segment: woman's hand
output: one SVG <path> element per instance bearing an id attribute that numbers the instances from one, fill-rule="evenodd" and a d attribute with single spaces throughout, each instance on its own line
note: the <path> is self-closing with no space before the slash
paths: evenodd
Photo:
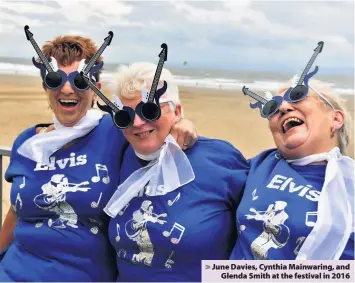
<path id="1" fill-rule="evenodd" d="M 180 147 L 184 150 L 191 148 L 196 141 L 198 137 L 198 133 L 196 128 L 194 124 L 189 120 L 185 119 L 181 119 L 180 121 L 176 123 L 172 126 L 170 134 L 172 135 L 177 142 Z"/>

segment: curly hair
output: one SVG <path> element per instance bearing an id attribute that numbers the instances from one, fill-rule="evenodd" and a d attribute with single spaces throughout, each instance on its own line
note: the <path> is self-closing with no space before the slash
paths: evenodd
<path id="1" fill-rule="evenodd" d="M 90 60 L 95 54 L 98 49 L 92 39 L 86 37 L 67 35 L 60 35 L 62 36 L 57 36 L 54 40 L 46 42 L 42 47 L 42 51 L 47 58 L 53 57 L 57 60 L 60 65 L 66 66 L 70 65 L 76 61 L 79 61 L 83 59 L 87 59 Z M 99 81 L 99 77 L 102 70 L 94 74 L 96 81 Z M 101 62 L 103 58 L 100 56 L 96 62 L 96 64 Z"/>

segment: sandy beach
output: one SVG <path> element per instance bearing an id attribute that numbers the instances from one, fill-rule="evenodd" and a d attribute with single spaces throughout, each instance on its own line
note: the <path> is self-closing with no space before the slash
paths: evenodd
<path id="1" fill-rule="evenodd" d="M 274 146 L 273 140 L 268 128 L 266 119 L 262 119 L 257 110 L 251 110 L 249 106 L 250 99 L 244 96 L 241 92 L 231 91 L 226 91 L 215 89 L 188 88 L 180 87 L 180 96 L 186 118 L 194 122 L 199 131 L 200 135 L 228 140 L 244 154 L 246 158 L 252 157 L 261 151 Z M 8 75 L 0 76 L 0 146 L 11 147 L 17 135 L 27 128 L 39 123 L 51 122 L 52 117 L 51 111 L 48 106 L 46 95 L 43 91 L 40 79 L 36 77 L 21 77 Z M 9 193 L 10 185 L 4 181 L 3 194 L 3 218 L 9 206 Z M 347 101 L 348 110 L 352 113 L 352 117 L 354 117 L 354 101 L 352 96 L 344 96 Z M 349 147 L 349 155 L 354 157 L 354 145 L 352 141 Z M 8 166 L 9 158 L 3 158 L 3 167 L 5 171 Z M 109 96 L 107 88 L 103 87 L 103 92 Z"/>

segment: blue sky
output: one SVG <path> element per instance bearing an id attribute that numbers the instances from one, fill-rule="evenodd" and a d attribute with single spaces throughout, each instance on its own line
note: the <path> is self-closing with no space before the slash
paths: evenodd
<path id="1" fill-rule="evenodd" d="M 19 57 L 32 57 L 35 53 L 30 43 L 26 41 L 23 29 L 23 25 L 29 25 L 39 45 L 61 34 L 77 34 L 92 37 L 99 46 L 110 29 L 115 35 L 112 44 L 104 51 L 105 62 L 129 63 L 142 60 L 156 62 L 161 43 L 166 42 L 169 47 L 169 56 L 166 66 L 182 66 L 182 62 L 188 60 L 188 67 L 203 68 L 273 70 L 291 70 L 302 68 L 310 57 L 319 40 L 325 41 L 323 52 L 318 56 L 317 61 L 324 71 L 337 72 L 352 72 L 354 64 L 354 1 L 239 1 L 234 0 L 218 1 L 71 1 L 66 0 L 56 1 L 10 1 L 0 0 L 0 56 Z"/>

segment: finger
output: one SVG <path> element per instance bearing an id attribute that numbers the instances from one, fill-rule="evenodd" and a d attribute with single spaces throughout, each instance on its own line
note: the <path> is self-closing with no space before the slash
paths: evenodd
<path id="1" fill-rule="evenodd" d="M 187 148 L 185 147 L 184 146 L 184 142 L 185 136 L 184 134 L 180 132 L 178 135 L 176 140 L 180 148 L 182 148 L 184 150 Z"/>
<path id="2" fill-rule="evenodd" d="M 191 138 L 190 138 L 188 143 L 184 143 L 187 144 L 189 145 L 186 147 L 191 148 L 193 146 L 198 139 L 198 134 L 196 130 L 192 135 Z"/>

